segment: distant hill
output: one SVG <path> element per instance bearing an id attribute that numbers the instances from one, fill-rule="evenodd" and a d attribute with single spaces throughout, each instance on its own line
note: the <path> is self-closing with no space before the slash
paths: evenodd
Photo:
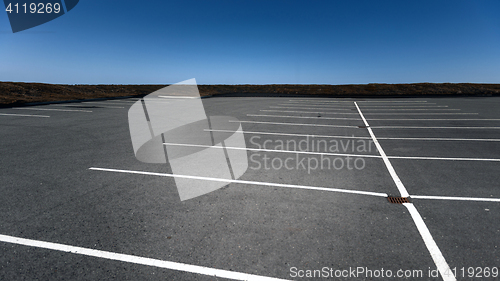
<path id="1" fill-rule="evenodd" d="M 442 83 L 418 83 L 414 84 L 372 84 L 350 85 L 289 85 L 285 84 L 267 85 L 197 85 L 202 96 L 216 95 L 225 96 L 258 96 L 269 95 L 273 96 L 292 95 L 316 95 L 337 97 L 384 96 L 411 96 L 428 95 L 485 96 L 500 95 L 500 84 Z M 141 97 L 169 85 L 72 85 L 33 83 L 0 82 L 0 104 L 6 106 L 20 105 L 25 103 L 57 101 L 114 97 L 129 96 Z"/>

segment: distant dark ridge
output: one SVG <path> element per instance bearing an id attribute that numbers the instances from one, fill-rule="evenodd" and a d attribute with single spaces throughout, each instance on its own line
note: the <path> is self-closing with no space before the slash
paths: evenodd
<path id="1" fill-rule="evenodd" d="M 164 85 L 70 85 L 54 84 L 32 83 L 4 82 L 0 82 L 0 104 L 7 105 L 20 104 L 38 102 L 63 101 L 67 100 L 90 99 L 126 96 L 138 96 L 145 95 L 164 87 Z"/>
<path id="2" fill-rule="evenodd" d="M 418 83 L 414 84 L 374 84 L 352 85 L 295 85 L 291 84 L 259 85 L 198 85 L 201 96 L 281 96 L 285 95 L 294 96 L 312 95 L 317 96 L 348 97 L 368 97 L 372 96 L 385 97 L 402 97 L 428 95 L 435 96 L 445 95 L 472 96 L 487 96 L 500 95 L 500 84 L 442 83 Z M 141 97 L 169 85 L 69 85 L 34 83 L 0 82 L 0 104 L 9 106 L 37 102 L 44 102 L 118 97 L 129 96 Z"/>
<path id="3" fill-rule="evenodd" d="M 199 85 L 200 92 L 206 94 L 213 95 L 254 94 L 259 96 L 263 94 L 294 95 L 324 95 L 340 97 L 361 96 L 409 96 L 432 95 L 500 95 L 500 84 L 480 84 L 462 83 L 458 84 L 446 83 L 417 83 L 415 84 L 374 84 L 352 85 L 285 85 L 281 84 L 275 85 Z"/>

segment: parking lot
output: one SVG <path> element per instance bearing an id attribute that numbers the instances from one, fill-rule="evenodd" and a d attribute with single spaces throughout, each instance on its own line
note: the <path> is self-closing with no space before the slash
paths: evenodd
<path id="1" fill-rule="evenodd" d="M 180 200 L 169 165 L 141 163 L 134 157 L 127 118 L 128 109 L 138 99 L 122 99 L 42 105 L 0 109 L 1 184 L 0 189 L 0 280 L 103 280 L 290 280 L 400 280 L 497 280 L 500 263 L 500 112 L 500 97 L 490 97 L 350 99 L 346 98 L 215 97 L 202 100 L 207 116 L 235 116 L 241 123 L 248 154 L 248 169 L 239 179 L 229 180 L 224 188 L 186 201 Z M 407 197 L 410 203 L 396 204 L 388 202 L 388 197 Z"/>

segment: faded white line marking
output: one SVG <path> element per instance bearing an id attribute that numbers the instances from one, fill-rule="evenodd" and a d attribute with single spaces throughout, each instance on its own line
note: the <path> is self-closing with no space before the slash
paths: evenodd
<path id="1" fill-rule="evenodd" d="M 329 108 L 317 107 L 302 107 L 298 106 L 296 107 L 278 106 L 269 106 L 269 108 L 278 108 L 295 109 L 317 109 L 324 110 Z M 345 108 L 330 108 L 333 110 L 344 110 L 351 111 L 351 109 Z"/>
<path id="2" fill-rule="evenodd" d="M 313 104 L 295 103 L 281 103 L 283 104 L 278 104 L 276 105 L 283 106 L 305 106 L 303 105 L 310 106 L 324 108 L 340 109 L 344 109 L 349 108 L 347 109 L 352 109 L 353 107 L 349 105 L 350 106 L 344 105 L 328 105 L 317 103 L 319 104 Z"/>
<path id="3" fill-rule="evenodd" d="M 392 159 L 418 160 L 433 160 L 456 161 L 477 161 L 496 162 L 500 162 L 500 159 L 490 158 L 478 158 L 456 157 L 437 157 L 415 156 L 387 156 L 387 158 Z M 330 153 L 308 152 L 291 151 L 277 150 L 253 149 L 248 148 L 245 150 L 265 151 L 274 152 L 298 153 L 312 154 L 316 154 L 321 155 L 319 154 L 342 156 L 364 157 L 375 158 L 382 158 L 382 156 L 374 155 L 352 154 L 340 154 Z M 233 148 L 236 149 L 240 149 L 244 150 L 246 149 L 240 148 Z M 382 138 L 377 138 L 380 139 Z M 191 145 L 194 146 L 196 145 Z M 206 146 L 209 147 L 211 146 Z"/>
<path id="4" fill-rule="evenodd" d="M 359 103 L 381 103 L 386 102 L 403 103 L 424 103 L 428 104 L 428 101 L 414 101 L 410 100 L 406 101 L 396 100 L 377 100 L 375 101 L 356 101 Z"/>
<path id="5" fill-rule="evenodd" d="M 366 115 L 427 115 L 425 116 L 430 115 L 478 115 L 478 113 L 446 113 L 438 112 L 420 113 L 405 113 L 407 112 L 401 113 L 369 113 L 365 112 Z"/>
<path id="6" fill-rule="evenodd" d="M 259 111 L 270 112 L 277 112 L 294 113 L 304 113 L 319 114 L 317 113 L 326 114 L 344 114 L 348 115 L 349 114 L 354 115 L 352 114 L 358 115 L 358 113 L 354 113 L 348 112 L 347 113 L 341 112 L 343 113 L 337 112 L 328 112 L 310 111 L 295 111 L 277 110 L 261 110 Z"/>
<path id="7" fill-rule="evenodd" d="M 239 150 L 252 151 L 260 152 L 259 151 L 282 153 L 302 154 L 319 155 L 336 156 L 355 157 L 378 158 L 382 157 L 378 155 L 356 154 L 336 153 L 326 152 L 304 151 L 278 150 L 274 149 L 256 148 L 229 147 L 224 147 L 227 149 Z M 198 147 L 211 148 L 215 148 L 224 149 L 220 146 L 200 145 L 191 144 L 171 143 L 164 143 L 164 145 L 177 146 Z"/>
<path id="8" fill-rule="evenodd" d="M 456 280 L 454 276 L 447 275 L 447 273 L 451 272 L 449 266 L 429 231 L 422 218 L 415 207 L 412 203 L 404 203 L 403 205 L 407 208 L 410 213 L 412 218 L 416 225 L 418 230 L 421 235 L 428 250 L 444 281 L 449 281 Z M 364 116 L 356 102 L 354 103 L 370 134 L 390 173 L 402 197 L 410 197 L 404 185 L 398 176 L 391 163 L 376 138 Z"/>
<path id="9" fill-rule="evenodd" d="M 113 103 L 123 105 L 131 105 L 136 102 L 141 100 L 137 100 L 135 101 L 103 101 L 106 103 Z"/>
<path id="10" fill-rule="evenodd" d="M 54 104 L 50 104 L 50 106 L 55 106 L 72 107 L 81 107 L 82 105 L 84 106 L 83 104 L 79 105 L 70 105 Z M 97 106 L 97 105 L 94 107 L 98 108 L 96 107 L 105 108 L 124 108 L 126 107 L 110 106 L 99 106 L 101 105 Z"/>
<path id="11" fill-rule="evenodd" d="M 392 119 L 383 119 L 371 118 L 366 119 L 368 120 L 372 120 L 391 121 L 500 121 L 500 119 L 452 119 L 454 118 L 448 119 L 432 119 L 412 118 L 408 118 L 404 119 L 400 118 Z"/>
<path id="12" fill-rule="evenodd" d="M 105 106 L 110 105 L 129 105 L 126 103 L 122 102 L 118 103 L 114 102 L 106 102 L 101 101 L 97 102 L 81 102 L 81 104 L 97 104 Z M 132 105 L 131 103 L 130 105 Z"/>
<path id="13" fill-rule="evenodd" d="M 174 99 L 200 99 L 200 97 L 196 97 L 192 96 L 194 97 L 186 96 L 158 96 L 159 98 Z"/>
<path id="14" fill-rule="evenodd" d="M 371 139 L 371 137 L 365 137 L 345 136 L 325 135 L 304 134 L 283 133 L 264 132 L 246 131 L 236 131 L 236 132 L 229 130 L 210 130 L 206 129 L 203 131 L 221 132 L 225 132 L 233 134 L 234 133 L 242 133 L 255 134 L 270 135 L 291 136 L 308 137 L 312 138 L 316 137 L 329 138 L 338 138 L 357 139 Z"/>
<path id="15" fill-rule="evenodd" d="M 347 103 L 352 104 L 353 101 L 337 101 L 325 100 L 313 99 L 305 100 L 301 100 L 293 99 L 295 100 L 290 100 L 287 102 L 297 102 L 301 103 L 305 102 L 320 103 Z"/>
<path id="16" fill-rule="evenodd" d="M 46 108 L 39 108 L 23 107 L 21 108 L 14 108 L 12 109 L 26 110 L 30 110 L 47 111 L 54 111 L 71 112 L 91 112 L 93 111 L 83 110 L 76 110 L 64 109 Z"/>
<path id="17" fill-rule="evenodd" d="M 474 127 L 456 126 L 452 127 L 444 126 L 374 126 L 370 128 L 375 128 L 394 129 L 500 129 L 500 127 Z"/>
<path id="18" fill-rule="evenodd" d="M 474 119 L 446 118 L 436 119 L 414 118 L 395 118 L 390 119 L 386 118 L 368 118 L 365 120 L 372 121 L 500 121 L 500 119 Z M 359 118 L 355 118 L 333 117 L 302 116 L 282 115 L 276 115 L 254 114 L 247 114 L 247 116 L 262 117 L 270 117 L 293 118 L 317 119 L 345 120 L 362 120 Z M 306 112 L 309 113 L 314 113 L 319 114 L 314 112 Z"/>
<path id="19" fill-rule="evenodd" d="M 312 102 L 307 102 L 291 101 L 287 101 L 284 103 L 289 104 L 297 105 L 295 104 L 306 105 L 322 105 L 329 104 L 326 102 L 318 102 L 320 101 Z M 335 102 L 337 103 L 329 103 L 333 106 L 343 106 L 348 105 L 346 106 L 352 107 L 352 102 L 343 102 L 345 103 L 339 102 Z"/>
<path id="20" fill-rule="evenodd" d="M 384 193 L 371 192 L 367 191 L 352 190 L 333 188 L 329 188 L 312 186 L 285 184 L 274 183 L 253 181 L 239 180 L 226 179 L 220 178 L 215 178 L 195 176 L 183 175 L 178 175 L 162 173 L 147 172 L 139 171 L 125 170 L 91 167 L 90 170 L 122 173 L 137 174 L 157 176 L 168 177 L 175 177 L 192 179 L 210 181 L 214 181 L 230 183 L 244 184 L 264 186 L 282 187 L 299 189 L 312 190 L 333 192 L 346 193 L 366 195 L 382 197 L 387 197 L 388 195 Z"/>
<path id="21" fill-rule="evenodd" d="M 391 137 L 380 137 L 377 139 L 382 140 L 380 139 L 387 140 L 410 140 L 429 141 L 494 141 L 492 142 L 500 141 L 500 139 L 477 139 L 457 138 L 417 138 Z"/>
<path id="22" fill-rule="evenodd" d="M 110 102 L 117 102 L 130 103 L 134 103 L 140 100 L 140 99 L 135 100 L 129 99 L 131 100 L 126 99 L 128 100 L 105 100 L 103 101 Z"/>
<path id="23" fill-rule="evenodd" d="M 0 115 L 5 116 L 13 116 L 30 117 L 38 117 L 47 118 L 51 116 L 41 115 L 35 115 L 19 114 L 14 114 L 0 113 Z"/>
<path id="24" fill-rule="evenodd" d="M 478 113 L 369 113 L 366 115 L 427 115 L 478 115 Z M 359 115 L 359 113 L 341 112 L 331 112 L 309 111 L 299 111 L 279 110 L 261 110 L 259 111 L 270 112 L 277 112 L 298 113 L 304 113 L 319 114 L 317 113 L 326 114 L 352 114 Z"/>
<path id="25" fill-rule="evenodd" d="M 334 135 L 324 135 L 304 134 L 284 133 L 266 132 L 244 131 L 237 131 L 236 133 L 260 134 L 265 135 L 272 135 L 291 136 L 308 137 L 315 138 L 313 137 L 332 138 L 337 138 L 358 139 L 371 139 L 371 137 L 342 136 Z M 478 139 L 456 138 L 415 138 L 393 137 L 378 137 L 377 140 L 405 140 L 428 141 L 489 141 L 496 142 L 500 141 L 500 139 Z M 226 130 L 211 130 L 205 129 L 205 131 L 235 133 L 234 131 Z M 388 156 L 389 158 L 392 156 Z"/>
<path id="26" fill-rule="evenodd" d="M 347 118 L 329 117 L 323 117 L 305 116 L 289 116 L 271 115 L 265 115 L 251 114 L 247 114 L 247 116 L 260 117 L 268 117 L 287 118 L 295 118 L 314 119 L 319 119 L 338 120 L 357 120 L 361 121 L 361 119 L 357 118 Z"/>
<path id="27" fill-rule="evenodd" d="M 358 128 L 358 126 L 337 125 L 323 124 L 316 124 L 296 123 L 287 123 L 275 122 L 255 121 L 237 121 L 229 120 L 229 122 L 236 122 L 247 123 L 262 124 L 281 125 L 301 126 L 305 126 L 322 127 L 330 127 L 349 128 Z"/>
<path id="28" fill-rule="evenodd" d="M 363 109 L 368 108 L 388 108 L 386 107 L 395 108 L 402 108 L 400 107 L 408 108 L 412 108 L 416 107 L 421 108 L 438 108 L 449 107 L 447 106 L 433 105 L 429 105 L 425 104 L 427 105 L 374 105 L 376 106 L 368 105 L 362 105 Z"/>
<path id="29" fill-rule="evenodd" d="M 414 108 L 410 109 L 404 108 L 399 108 L 397 109 L 392 108 L 388 109 L 364 109 L 365 113 L 371 113 L 365 111 L 386 111 L 390 110 L 393 111 L 459 111 L 462 109 L 451 109 L 447 108 L 443 109 L 436 109 L 418 108 Z"/>
<path id="30" fill-rule="evenodd" d="M 427 103 L 424 105 L 419 104 L 417 105 L 366 105 L 362 105 L 363 109 L 366 108 L 416 108 L 414 107 L 421 108 L 437 108 L 450 107 L 446 105 L 435 105 L 435 103 Z M 299 102 L 287 102 L 283 104 L 286 105 L 297 105 L 318 106 L 328 106 L 323 102 L 309 103 Z M 332 103 L 331 106 L 349 106 L 350 108 L 350 103 L 349 105 L 345 104 L 338 104 Z"/>
<path id="31" fill-rule="evenodd" d="M 388 156 L 388 158 L 393 159 L 399 159 L 420 160 L 436 160 L 457 161 L 482 161 L 499 162 L 500 160 L 500 159 L 480 158 L 474 158 L 446 157 L 440 157 L 410 156 Z"/>
<path id="32" fill-rule="evenodd" d="M 4 235 L 0 235 L 0 241 L 20 245 L 65 252 L 82 255 L 130 263 L 168 269 L 185 272 L 238 280 L 283 280 L 285 279 L 280 279 L 237 272 L 194 265 L 176 262 L 167 261 L 124 254 L 86 248 L 36 240 L 22 238 Z"/>
<path id="33" fill-rule="evenodd" d="M 369 101 L 334 101 L 324 100 L 321 102 L 333 102 L 331 103 L 344 102 L 348 103 L 359 102 L 363 103 L 368 102 L 373 102 L 377 103 L 384 102 L 396 102 L 413 103 L 427 103 L 427 101 L 407 101 L 391 100 L 387 100 Z M 295 99 L 293 100 L 288 100 L 291 101 L 319 101 L 316 99 Z"/>
<path id="34" fill-rule="evenodd" d="M 474 201 L 493 202 L 500 202 L 500 198 L 486 198 L 466 197 L 460 197 L 440 196 L 436 196 L 416 195 L 412 195 L 409 197 L 417 199 L 422 199 L 441 200 L 448 200 L 467 201 Z"/>

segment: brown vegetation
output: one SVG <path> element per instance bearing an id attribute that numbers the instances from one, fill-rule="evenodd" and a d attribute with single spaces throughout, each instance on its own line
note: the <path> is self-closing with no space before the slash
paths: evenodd
<path id="1" fill-rule="evenodd" d="M 374 84 L 352 85 L 288 85 L 284 84 L 268 85 L 198 85 L 201 96 L 218 95 L 230 95 L 234 94 L 245 95 L 312 95 L 323 95 L 341 97 L 358 96 L 407 96 L 430 95 L 500 95 L 500 84 L 478 84 L 462 83 L 458 84 L 446 83 L 439 84 L 431 83 L 419 83 L 415 84 Z M 0 82 L 0 105 L 15 105 L 34 102 L 43 102 L 86 99 L 119 97 L 126 96 L 143 96 L 169 85 L 73 85 L 30 83 Z"/>

